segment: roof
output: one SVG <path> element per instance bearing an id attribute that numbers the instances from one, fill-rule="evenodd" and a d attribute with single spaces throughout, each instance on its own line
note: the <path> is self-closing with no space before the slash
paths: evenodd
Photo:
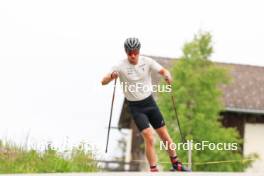
<path id="1" fill-rule="evenodd" d="M 239 112 L 244 113 L 255 113 L 264 114 L 264 67 L 248 65 L 236 64 L 231 64 L 215 62 L 217 65 L 230 68 L 230 73 L 233 78 L 233 80 L 230 84 L 221 86 L 221 88 L 223 91 L 223 97 L 225 109 L 227 111 Z M 124 101 L 119 121 L 119 127 L 128 128 L 130 123 L 131 115 L 128 111 L 126 101 Z M 154 59 L 159 63 L 166 68 L 170 68 L 177 59 L 165 58 L 163 57 L 149 56 Z M 160 75 L 152 75 L 152 80 L 154 84 L 158 83 L 160 79 Z"/>

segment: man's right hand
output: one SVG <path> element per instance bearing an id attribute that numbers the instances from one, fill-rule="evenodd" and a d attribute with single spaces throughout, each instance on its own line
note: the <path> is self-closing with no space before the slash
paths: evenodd
<path id="1" fill-rule="evenodd" d="M 106 85 L 107 84 L 113 80 L 118 78 L 119 75 L 118 72 L 114 71 L 112 73 L 108 73 L 102 80 L 101 83 L 102 85 Z"/>
<path id="2" fill-rule="evenodd" d="M 111 78 L 114 79 L 118 78 L 119 75 L 118 72 L 114 71 L 111 73 Z"/>

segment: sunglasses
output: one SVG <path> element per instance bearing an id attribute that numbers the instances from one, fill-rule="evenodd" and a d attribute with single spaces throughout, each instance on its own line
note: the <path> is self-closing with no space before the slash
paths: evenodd
<path id="1" fill-rule="evenodd" d="M 134 55 L 138 55 L 139 54 L 139 50 L 134 50 L 127 52 L 127 55 L 131 56 Z"/>

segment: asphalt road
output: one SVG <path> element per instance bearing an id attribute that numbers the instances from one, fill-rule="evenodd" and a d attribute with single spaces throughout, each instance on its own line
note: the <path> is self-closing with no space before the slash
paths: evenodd
<path id="1" fill-rule="evenodd" d="M 160 176 L 169 176 L 173 175 L 178 176 L 264 176 L 264 173 L 238 173 L 218 172 L 195 172 L 191 173 L 175 172 L 161 172 L 157 173 L 143 172 L 100 172 L 98 173 L 66 173 L 44 174 L 0 174 L 2 176 L 151 176 L 155 175 Z"/>

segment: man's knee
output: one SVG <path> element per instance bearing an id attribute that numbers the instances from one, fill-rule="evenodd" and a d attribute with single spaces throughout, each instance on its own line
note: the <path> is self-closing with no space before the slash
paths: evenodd
<path id="1" fill-rule="evenodd" d="M 167 127 L 162 127 L 156 130 L 160 137 L 163 142 L 167 141 L 167 142 L 171 143 L 172 141 L 172 140 L 166 128 Z"/>
<path id="2" fill-rule="evenodd" d="M 145 138 L 145 142 L 148 146 L 149 145 L 153 146 L 154 144 L 154 139 L 153 135 L 152 136 L 148 136 Z"/>
<path id="3" fill-rule="evenodd" d="M 145 129 L 142 131 L 142 133 L 143 137 L 146 144 L 150 145 L 154 145 L 154 137 L 151 129 L 149 128 Z"/>

